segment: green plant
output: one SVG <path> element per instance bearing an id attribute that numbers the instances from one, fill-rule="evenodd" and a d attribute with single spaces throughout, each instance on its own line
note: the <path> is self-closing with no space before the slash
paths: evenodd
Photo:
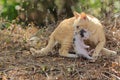
<path id="1" fill-rule="evenodd" d="M 17 10 L 15 10 L 15 6 L 20 4 L 18 3 L 14 0 L 9 0 L 11 1 L 6 0 L 2 0 L 1 3 L 2 4 L 1 17 L 2 17 L 11 21 L 11 20 L 15 19 L 18 13 L 17 14 Z"/>

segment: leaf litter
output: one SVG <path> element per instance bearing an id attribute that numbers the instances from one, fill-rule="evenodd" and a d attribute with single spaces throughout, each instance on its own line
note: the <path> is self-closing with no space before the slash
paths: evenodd
<path id="1" fill-rule="evenodd" d="M 54 50 L 47 56 L 41 57 L 37 56 L 33 56 L 30 51 L 31 46 L 32 47 L 36 49 L 40 49 L 45 46 L 47 45 L 49 37 L 48 37 L 56 27 L 56 24 L 47 25 L 47 27 L 41 28 L 39 29 L 35 27 L 37 26 L 32 25 L 28 27 L 26 27 L 26 29 L 23 28 L 19 25 L 15 24 L 11 24 L 11 25 L 8 29 L 0 30 L 0 46 L 1 44 L 0 51 L 0 79 L 5 80 L 120 80 L 120 19 L 115 20 L 117 21 L 112 21 L 115 19 L 104 19 L 102 22 L 103 25 L 105 25 L 106 38 L 107 40 L 106 47 L 109 49 L 117 51 L 119 53 L 115 56 L 103 56 L 105 55 L 100 56 L 96 62 L 95 63 L 91 63 L 87 60 L 80 58 L 76 59 L 61 57 L 58 54 L 58 47 L 56 46 Z M 34 36 L 36 36 L 39 38 L 37 44 L 33 45 L 32 46 L 29 42 L 29 39 Z"/>

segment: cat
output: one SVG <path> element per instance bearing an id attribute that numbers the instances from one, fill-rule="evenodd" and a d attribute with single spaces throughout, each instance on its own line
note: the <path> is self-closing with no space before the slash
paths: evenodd
<path id="1" fill-rule="evenodd" d="M 46 47 L 41 49 L 42 50 L 36 50 L 38 51 L 33 50 L 33 52 L 38 53 L 42 55 L 48 55 L 48 51 L 49 53 L 55 45 L 55 44 L 57 41 L 60 45 L 61 43 L 61 48 L 59 50 L 59 54 L 60 56 L 69 57 L 76 58 L 79 56 L 75 54 L 70 54 L 69 51 L 70 49 L 73 45 L 74 29 L 73 25 L 74 26 L 78 26 L 77 31 L 79 31 L 83 28 L 84 29 L 86 29 L 91 32 L 91 34 L 88 40 L 91 44 L 91 41 L 95 47 L 95 49 L 92 55 L 93 60 L 95 61 L 99 55 L 100 51 L 102 51 L 107 54 L 112 55 L 116 55 L 117 53 L 117 52 L 110 50 L 106 48 L 104 48 L 104 46 L 106 42 L 103 26 L 98 19 L 92 16 L 82 12 L 83 13 L 79 13 L 74 11 L 73 13 L 74 15 L 73 17 L 66 19 L 63 20 L 58 26 L 51 34 L 49 38 L 50 38 L 47 46 Z"/>

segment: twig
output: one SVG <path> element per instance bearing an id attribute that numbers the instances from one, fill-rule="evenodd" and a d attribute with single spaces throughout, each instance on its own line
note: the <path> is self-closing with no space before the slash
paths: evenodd
<path id="1" fill-rule="evenodd" d="M 75 72 L 72 76 L 72 77 L 77 74 L 79 75 L 80 80 L 83 80 L 84 78 L 82 75 L 81 76 L 79 72 L 81 71 L 77 69 L 79 69 L 77 65 L 76 66 L 77 63 L 77 59 L 75 59 L 74 64 L 75 66 L 76 64 L 75 68 L 76 67 Z"/>
<path id="2" fill-rule="evenodd" d="M 115 17 L 115 22 L 113 28 L 115 28 L 117 23 L 117 17 Z"/>
<path id="3" fill-rule="evenodd" d="M 112 76 L 119 80 L 120 80 L 120 77 L 115 75 L 116 74 L 111 74 Z"/>
<path id="4" fill-rule="evenodd" d="M 113 77 L 119 80 L 120 80 L 120 77 L 114 74 L 107 72 L 105 73 L 107 73 Z"/>
<path id="5" fill-rule="evenodd" d="M 102 73 L 101 75 L 102 75 L 108 79 L 111 79 L 109 77 Z"/>
<path id="6" fill-rule="evenodd" d="M 63 69 L 64 69 L 64 66 L 59 67 L 61 68 L 61 73 L 65 76 L 64 79 L 64 80 L 68 80 L 66 78 L 66 74 Z"/>
<path id="7" fill-rule="evenodd" d="M 115 80 L 120 80 L 120 77 L 114 74 L 108 72 L 104 72 L 106 73 L 115 78 L 117 79 Z M 106 75 L 105 74 L 105 76 L 106 76 Z"/>
<path id="8" fill-rule="evenodd" d="M 49 78 L 48 73 L 44 72 L 47 78 Z"/>
<path id="9" fill-rule="evenodd" d="M 82 75 L 81 76 L 79 72 L 76 68 L 76 71 L 78 74 L 80 78 L 80 80 L 83 80 L 84 78 Z"/>

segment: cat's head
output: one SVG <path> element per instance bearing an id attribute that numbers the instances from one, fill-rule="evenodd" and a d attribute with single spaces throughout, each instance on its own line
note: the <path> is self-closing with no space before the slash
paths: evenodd
<path id="1" fill-rule="evenodd" d="M 83 13 L 73 12 L 75 19 L 73 26 L 74 28 L 75 26 L 75 29 L 79 31 L 84 28 L 87 29 L 85 28 L 89 27 L 88 22 L 89 24 L 89 20 L 86 13 L 82 12 Z"/>

